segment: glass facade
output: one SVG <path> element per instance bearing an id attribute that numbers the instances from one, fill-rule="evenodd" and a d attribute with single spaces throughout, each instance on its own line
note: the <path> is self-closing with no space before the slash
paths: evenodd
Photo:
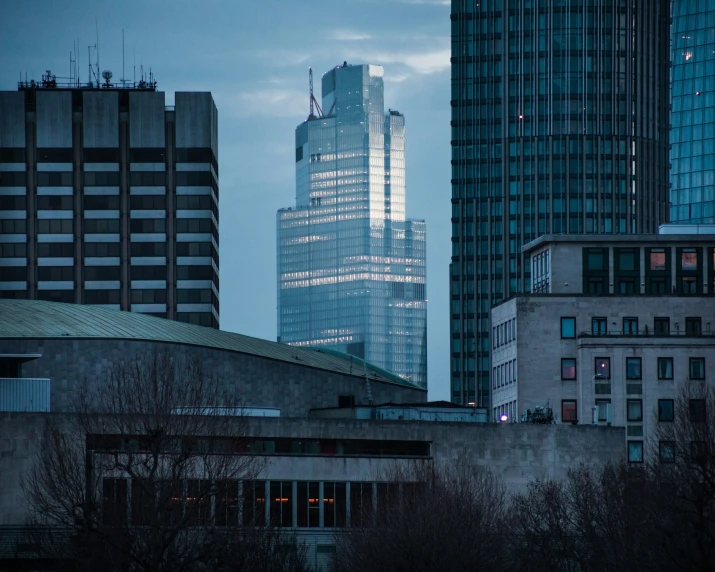
<path id="1" fill-rule="evenodd" d="M 520 252 L 524 244 L 545 233 L 596 234 L 655 232 L 668 216 L 669 0 L 452 0 L 452 244 L 450 317 L 451 321 L 451 400 L 489 407 L 490 335 L 489 307 L 531 287 L 531 265 Z"/>
<path id="2" fill-rule="evenodd" d="M 425 222 L 405 219 L 405 123 L 403 115 L 393 109 L 385 113 L 383 99 L 383 69 L 378 65 L 344 65 L 328 71 L 322 78 L 322 115 L 310 117 L 296 129 L 296 207 L 279 210 L 277 217 L 278 269 L 278 341 L 289 344 L 338 350 L 361 358 L 426 388 L 426 345 Z"/>
<path id="3" fill-rule="evenodd" d="M 672 7 L 672 66 L 671 163 L 671 221 L 683 223 L 715 223 L 715 4 L 710 0 L 674 0 Z"/>

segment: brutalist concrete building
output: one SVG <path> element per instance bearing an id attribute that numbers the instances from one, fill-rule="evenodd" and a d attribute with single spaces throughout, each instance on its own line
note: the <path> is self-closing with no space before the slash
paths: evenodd
<path id="1" fill-rule="evenodd" d="M 507 415 L 509 419 L 521 420 L 540 407 L 550 406 L 557 423 L 626 426 L 627 455 L 630 462 L 644 462 L 644 446 L 658 424 L 674 421 L 674 399 L 684 384 L 693 389 L 711 388 L 715 381 L 711 370 L 715 355 L 715 233 L 614 236 L 586 236 L 546 235 L 524 246 L 524 252 L 532 261 L 533 293 L 516 296 L 492 309 L 492 366 L 493 416 Z M 660 453 L 666 457 L 670 452 L 663 446 Z"/>
<path id="2" fill-rule="evenodd" d="M 242 452 L 262 456 L 268 462 L 258 477 L 236 483 L 235 498 L 242 499 L 266 523 L 292 529 L 307 543 L 310 563 L 318 568 L 327 564 L 336 533 L 343 527 L 358 525 L 356 506 L 368 505 L 378 512 L 390 490 L 386 476 L 393 467 L 453 463 L 464 460 L 494 470 L 512 490 L 522 488 L 535 477 L 544 476 L 559 478 L 579 463 L 595 466 L 624 458 L 623 428 L 485 423 L 485 411 L 442 402 L 429 405 L 424 388 L 348 355 L 324 350 L 301 348 L 133 313 L 80 305 L 21 300 L 0 300 L 0 531 L 22 526 L 26 515 L 20 487 L 24 476 L 35 460 L 47 422 L 62 422 L 70 416 L 79 383 L 103 384 L 111 368 L 131 356 L 163 351 L 197 355 L 208 373 L 216 376 L 240 396 L 246 407 L 243 439 L 251 445 Z M 112 454 L 110 440 L 92 449 L 92 455 Z M 132 518 L 131 494 L 118 505 Z M 231 515 L 231 525 L 241 526 L 243 514 L 239 508 Z M 121 490 L 130 491 L 131 480 Z"/>
<path id="3" fill-rule="evenodd" d="M 89 304 L 148 314 L 215 328 L 219 327 L 218 278 L 218 112 L 210 93 L 176 92 L 174 106 L 166 106 L 165 96 L 152 81 L 113 84 L 107 71 L 105 83 L 61 85 L 49 71 L 40 82 L 20 82 L 18 92 L 0 92 L 0 298 L 32 299 Z"/>

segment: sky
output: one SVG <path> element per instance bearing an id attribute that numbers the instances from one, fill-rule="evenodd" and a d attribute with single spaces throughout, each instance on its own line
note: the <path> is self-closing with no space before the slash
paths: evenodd
<path id="1" fill-rule="evenodd" d="M 99 69 L 111 69 L 115 81 L 122 77 L 122 33 L 124 29 L 124 77 L 131 81 L 142 65 L 153 72 L 168 105 L 173 104 L 175 91 L 211 91 L 219 112 L 220 329 L 271 340 L 276 340 L 276 210 L 295 205 L 294 129 L 309 113 L 308 66 L 315 71 L 318 101 L 321 74 L 343 62 L 384 66 L 385 107 L 400 110 L 406 118 L 406 195 L 407 217 L 427 220 L 428 375 L 429 399 L 449 399 L 449 332 L 448 267 L 451 255 L 450 112 L 450 0 L 61 0 L 0 0 L 0 90 L 15 90 L 20 77 L 39 80 L 48 69 L 58 76 L 69 76 L 72 45 L 77 44 L 81 79 L 88 78 L 88 46 L 99 40 Z"/>

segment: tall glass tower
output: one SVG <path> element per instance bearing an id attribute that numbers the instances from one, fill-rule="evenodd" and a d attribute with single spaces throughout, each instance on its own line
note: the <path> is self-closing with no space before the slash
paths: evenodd
<path id="1" fill-rule="evenodd" d="M 605 234 L 654 232 L 668 217 L 669 0 L 452 0 L 452 244 L 450 317 L 451 321 L 451 401 L 488 406 L 490 393 L 490 307 L 519 292 L 530 290 L 530 267 L 521 252 L 522 245 L 544 233 Z"/>
<path id="2" fill-rule="evenodd" d="M 294 345 L 332 349 L 355 355 L 426 388 L 426 273 L 425 222 L 405 219 L 405 117 L 395 110 L 384 111 L 383 67 L 372 65 L 341 65 L 327 72 L 322 79 L 322 108 L 315 102 L 318 113 L 314 115 L 311 95 L 311 116 L 296 128 L 296 207 L 279 210 L 277 217 L 278 277 L 278 341 Z"/>
<path id="3" fill-rule="evenodd" d="M 671 191 L 671 221 L 685 223 L 715 223 L 715 3 L 711 0 L 688 1 L 684 0 L 674 0 L 672 11 L 672 72 Z"/>

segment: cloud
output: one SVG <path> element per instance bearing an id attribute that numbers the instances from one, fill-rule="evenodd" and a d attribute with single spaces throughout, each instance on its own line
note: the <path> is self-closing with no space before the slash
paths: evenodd
<path id="1" fill-rule="evenodd" d="M 237 117 L 259 116 L 300 118 L 307 115 L 308 99 L 307 92 L 286 88 L 267 88 L 250 91 L 243 91 L 232 94 L 223 94 L 214 97 L 217 101 L 221 100 L 222 106 L 228 114 Z"/>
<path id="2" fill-rule="evenodd" d="M 387 64 L 395 64 L 404 68 L 395 74 L 393 81 L 405 81 L 410 76 L 417 75 L 425 75 L 447 71 L 450 67 L 450 49 L 443 48 L 424 51 L 380 51 L 351 54 L 352 58 L 358 57 L 363 61 L 380 65 Z"/>
<path id="3" fill-rule="evenodd" d="M 340 41 L 359 41 L 368 40 L 373 37 L 369 34 L 347 29 L 335 29 L 337 30 L 332 30 L 327 34 L 327 38 L 331 40 Z"/>
<path id="4" fill-rule="evenodd" d="M 399 3 L 408 4 L 432 5 L 437 6 L 448 6 L 451 4 L 451 0 L 398 0 Z"/>

